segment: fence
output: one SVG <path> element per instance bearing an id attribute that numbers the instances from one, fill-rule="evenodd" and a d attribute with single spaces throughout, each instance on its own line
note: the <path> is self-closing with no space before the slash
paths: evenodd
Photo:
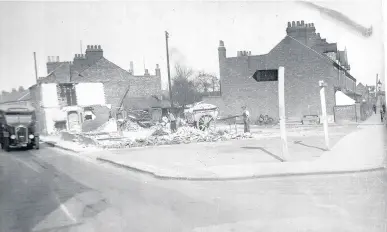
<path id="1" fill-rule="evenodd" d="M 355 105 L 335 106 L 334 108 L 334 112 L 335 122 L 357 122 L 366 120 L 368 117 L 372 115 L 373 107 L 373 105 L 369 103 L 356 103 Z"/>

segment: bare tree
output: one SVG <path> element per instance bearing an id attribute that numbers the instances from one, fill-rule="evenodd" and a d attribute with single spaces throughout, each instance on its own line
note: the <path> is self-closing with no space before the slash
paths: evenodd
<path id="1" fill-rule="evenodd" d="M 219 89 L 220 85 L 219 80 L 215 75 L 204 72 L 200 72 L 197 76 L 195 80 L 197 84 L 199 90 L 205 93 L 219 91 Z"/>
<path id="2" fill-rule="evenodd" d="M 186 105 L 191 104 L 200 100 L 200 95 L 197 90 L 195 83 L 193 80 L 191 80 L 194 73 L 192 69 L 176 64 L 175 67 L 175 74 L 173 78 L 172 92 L 174 100 L 179 104 L 179 105 L 184 107 Z"/>
<path id="3" fill-rule="evenodd" d="M 191 78 L 194 73 L 193 69 L 189 68 L 185 66 L 183 66 L 177 63 L 176 65 L 175 63 L 175 73 L 174 78 L 183 78 L 187 79 L 187 80 Z"/>

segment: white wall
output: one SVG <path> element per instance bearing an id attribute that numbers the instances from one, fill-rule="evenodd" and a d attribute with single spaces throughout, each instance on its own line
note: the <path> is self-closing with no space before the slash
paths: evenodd
<path id="1" fill-rule="evenodd" d="M 104 91 L 104 87 L 102 83 L 79 83 L 74 87 L 76 88 L 77 102 L 79 106 L 100 105 L 104 105 L 106 104 Z"/>
<path id="2" fill-rule="evenodd" d="M 46 108 L 47 107 L 58 107 L 59 105 L 58 97 L 57 92 L 57 85 L 54 83 L 51 83 L 47 84 L 42 84 L 41 87 L 41 106 Z"/>

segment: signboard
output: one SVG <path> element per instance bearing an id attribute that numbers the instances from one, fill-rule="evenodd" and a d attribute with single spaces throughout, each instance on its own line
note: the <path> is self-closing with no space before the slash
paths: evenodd
<path id="1" fill-rule="evenodd" d="M 252 78 L 258 82 L 274 81 L 278 81 L 278 69 L 270 69 L 266 70 L 258 70 L 253 74 Z"/>

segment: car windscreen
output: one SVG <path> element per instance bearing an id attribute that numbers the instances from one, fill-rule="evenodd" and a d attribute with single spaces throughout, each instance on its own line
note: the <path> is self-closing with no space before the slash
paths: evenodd
<path id="1" fill-rule="evenodd" d="M 5 115 L 5 117 L 7 124 L 15 124 L 17 123 L 28 124 L 32 123 L 32 113 L 20 112 L 7 112 Z"/>

